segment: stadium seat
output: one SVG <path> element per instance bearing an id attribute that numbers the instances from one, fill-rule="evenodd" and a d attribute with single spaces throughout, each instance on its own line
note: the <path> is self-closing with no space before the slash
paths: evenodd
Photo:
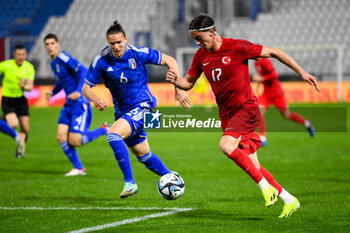
<path id="1" fill-rule="evenodd" d="M 258 19 L 248 27 L 248 23 L 251 19 L 239 20 L 235 19 L 231 21 L 229 29 L 224 32 L 224 36 L 235 38 L 237 35 L 244 36 L 244 38 L 263 45 L 281 47 L 296 45 L 324 45 L 342 45 L 344 48 L 344 54 L 343 65 L 344 73 L 350 73 L 350 42 L 349 27 L 350 13 L 350 2 L 346 0 L 291 0 L 287 1 L 271 0 L 270 2 L 272 8 L 270 12 L 259 14 Z M 310 72 L 316 73 L 336 75 L 336 65 L 335 61 L 337 55 L 335 51 L 328 51 L 320 50 L 314 52 L 304 53 L 301 51 L 294 51 L 295 56 L 300 57 L 298 61 L 302 64 L 308 64 Z M 281 68 L 280 72 L 291 73 L 287 68 Z"/>

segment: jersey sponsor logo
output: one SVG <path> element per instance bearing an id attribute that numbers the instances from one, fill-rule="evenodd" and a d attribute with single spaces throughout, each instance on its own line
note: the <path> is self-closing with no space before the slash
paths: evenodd
<path id="1" fill-rule="evenodd" d="M 113 71 L 113 69 L 110 65 L 107 70 L 108 72 Z"/>
<path id="2" fill-rule="evenodd" d="M 132 58 L 128 60 L 129 64 L 129 66 L 131 69 L 135 69 L 136 67 L 136 62 L 134 58 Z"/>
<path id="3" fill-rule="evenodd" d="M 231 57 L 227 56 L 223 57 L 222 60 L 223 64 L 228 65 L 231 63 Z"/>
<path id="4" fill-rule="evenodd" d="M 206 62 L 208 63 L 203 63 L 203 66 L 205 66 L 209 64 L 211 62 Z"/>

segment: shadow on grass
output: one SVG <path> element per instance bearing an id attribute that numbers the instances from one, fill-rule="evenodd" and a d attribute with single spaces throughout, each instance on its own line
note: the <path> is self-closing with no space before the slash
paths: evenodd
<path id="1" fill-rule="evenodd" d="M 63 202 L 67 204 L 74 204 L 74 207 L 76 207 L 80 205 L 80 203 L 84 207 L 85 207 L 89 204 L 100 204 L 97 206 L 102 207 L 100 202 L 107 202 L 109 205 L 104 207 L 113 207 L 126 206 L 123 204 L 122 206 L 120 203 L 116 203 L 116 198 L 108 198 L 102 197 L 104 198 L 98 197 L 99 198 L 93 197 L 87 197 L 67 196 L 55 196 L 57 197 L 52 196 L 48 197 L 36 196 L 27 196 L 20 199 L 30 201 L 39 201 L 42 203 L 52 203 Z"/>
<path id="2" fill-rule="evenodd" d="M 197 218 L 202 220 L 205 219 L 213 219 L 223 221 L 261 221 L 265 220 L 265 218 L 253 216 L 252 215 L 248 216 L 248 214 L 246 215 L 242 215 L 242 213 L 224 213 L 219 211 L 207 210 L 198 210 L 197 208 L 197 210 L 186 212 L 176 214 L 184 218 L 188 218 L 192 219 Z"/>
<path id="3" fill-rule="evenodd" d="M 58 174 L 62 175 L 65 173 L 61 171 L 48 170 L 40 169 L 32 170 L 32 169 L 30 170 L 14 168 L 15 169 L 6 169 L 2 168 L 1 167 L 0 172 L 9 172 L 24 173 L 41 174 L 52 174 L 56 175 Z"/>

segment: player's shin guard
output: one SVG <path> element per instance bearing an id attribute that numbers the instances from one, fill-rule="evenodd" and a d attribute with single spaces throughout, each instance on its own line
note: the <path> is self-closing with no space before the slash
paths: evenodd
<path id="1" fill-rule="evenodd" d="M 170 173 L 170 171 L 164 164 L 158 156 L 154 154 L 150 151 L 150 152 L 142 156 L 136 156 L 139 162 L 143 163 L 148 169 L 157 174 L 161 176 L 165 174 Z"/>
<path id="2" fill-rule="evenodd" d="M 96 139 L 101 136 L 106 134 L 107 133 L 107 129 L 100 127 L 102 128 L 94 129 L 96 130 L 85 131 L 83 135 L 82 136 L 82 145 L 84 145 Z"/>
<path id="3" fill-rule="evenodd" d="M 80 170 L 84 168 L 80 160 L 77 152 L 76 149 L 68 144 L 68 141 L 65 142 L 61 143 L 60 144 L 60 145 L 64 152 L 71 162 L 75 168 Z"/>
<path id="4" fill-rule="evenodd" d="M 280 194 L 281 193 L 283 188 L 282 187 L 274 178 L 271 173 L 268 172 L 264 167 L 260 166 L 260 171 L 262 174 L 266 179 L 269 183 L 271 185 L 278 190 L 278 194 Z"/>
<path id="5" fill-rule="evenodd" d="M 257 183 L 258 183 L 262 180 L 263 176 L 256 166 L 254 164 L 247 153 L 242 150 L 241 150 L 238 148 L 236 148 L 228 157 L 231 159 L 242 169 Z"/>
<path id="6" fill-rule="evenodd" d="M 0 119 L 0 131 L 10 136 L 15 139 L 17 137 L 18 133 L 12 128 L 8 125 L 6 121 Z"/>
<path id="7" fill-rule="evenodd" d="M 123 141 L 122 137 L 119 135 L 114 133 L 111 133 L 107 134 L 107 140 L 113 151 L 118 164 L 123 174 L 125 182 L 135 182 L 133 176 L 131 164 L 128 150 L 126 146 Z"/>

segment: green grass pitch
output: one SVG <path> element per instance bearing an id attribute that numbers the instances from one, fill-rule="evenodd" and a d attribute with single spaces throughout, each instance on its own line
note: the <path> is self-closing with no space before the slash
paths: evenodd
<path id="1" fill-rule="evenodd" d="M 0 232 L 67 232 L 130 219 L 136 219 L 168 211 L 168 208 L 192 208 L 192 210 L 156 218 L 145 217 L 145 220 L 103 229 L 99 232 L 247 232 L 350 232 L 350 139 L 349 130 L 350 120 L 347 116 L 347 132 L 317 133 L 315 138 L 310 138 L 307 132 L 289 133 L 268 133 L 268 146 L 260 149 L 258 153 L 260 161 L 288 191 L 298 197 L 302 207 L 288 219 L 277 219 L 284 205 L 280 199 L 272 208 L 265 208 L 263 199 L 258 188 L 250 178 L 230 160 L 219 151 L 218 144 L 221 132 L 203 133 L 181 133 L 177 132 L 161 133 L 153 132 L 149 134 L 149 141 L 153 152 L 160 156 L 166 165 L 172 170 L 178 171 L 185 181 L 186 187 L 184 196 L 175 201 L 164 200 L 158 193 L 156 188 L 158 177 L 149 171 L 131 155 L 131 159 L 135 178 L 139 187 L 139 194 L 124 200 L 120 199 L 119 195 L 123 186 L 123 178 L 106 139 L 102 137 L 78 150 L 81 159 L 87 170 L 87 177 L 66 177 L 62 175 L 70 170 L 71 166 L 55 139 L 59 108 L 31 108 L 31 130 L 25 158 L 21 160 L 14 157 L 15 145 L 12 138 L 0 133 Z M 105 120 L 113 121 L 113 110 L 109 109 L 105 112 L 99 112 L 94 109 L 92 128 L 96 128 Z M 350 105 L 337 105 L 345 108 L 349 117 Z M 43 209 L 23 209 L 29 207 L 43 207 Z M 147 210 L 141 207 L 156 207 Z M 319 116 L 327 120 L 327 115 Z M 327 107 L 334 105 L 321 105 Z"/>

